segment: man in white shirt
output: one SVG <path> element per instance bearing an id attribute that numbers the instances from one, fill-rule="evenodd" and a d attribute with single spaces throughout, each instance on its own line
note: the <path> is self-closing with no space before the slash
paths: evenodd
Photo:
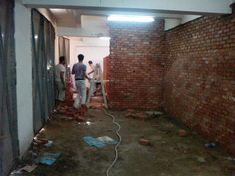
<path id="1" fill-rule="evenodd" d="M 93 78 L 94 70 L 94 66 L 92 61 L 90 61 L 92 60 L 88 61 L 89 66 L 89 70 L 87 75 L 88 75 L 91 80 Z"/>
<path id="2" fill-rule="evenodd" d="M 88 69 L 88 73 L 87 74 L 91 81 L 86 80 L 88 81 L 86 82 L 87 90 L 87 95 L 89 95 L 89 91 L 91 91 L 91 95 L 93 96 L 94 88 L 94 78 L 93 80 L 94 76 L 94 66 L 92 61 L 90 61 L 92 60 L 88 61 L 89 66 Z"/>
<path id="3" fill-rule="evenodd" d="M 59 61 L 59 65 L 58 63 L 55 67 L 55 84 L 56 92 L 55 97 L 56 95 L 56 100 L 60 101 L 64 101 L 65 97 L 65 76 L 66 70 L 64 64 L 65 66 L 65 58 L 64 56 L 60 56 Z"/>

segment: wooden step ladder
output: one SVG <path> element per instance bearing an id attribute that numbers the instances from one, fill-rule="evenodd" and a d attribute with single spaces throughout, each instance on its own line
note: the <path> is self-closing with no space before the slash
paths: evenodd
<path id="1" fill-rule="evenodd" d="M 91 97 L 94 95 L 92 95 L 96 90 L 96 84 L 99 83 L 101 84 L 102 98 L 103 96 L 104 104 L 105 108 L 108 108 L 107 100 L 106 96 L 105 87 L 105 82 L 103 80 L 97 81 L 99 80 L 91 80 L 89 94 L 88 93 L 87 105 L 89 108 Z"/>
<path id="2" fill-rule="evenodd" d="M 86 103 L 88 107 L 89 107 L 92 95 L 93 96 L 94 96 L 93 94 L 95 93 L 96 89 L 96 84 L 100 84 L 101 86 L 101 92 L 104 102 L 105 109 L 106 108 L 108 108 L 107 100 L 106 95 L 105 86 L 105 82 L 107 81 L 103 80 L 102 76 L 100 76 L 100 80 L 94 80 L 96 79 L 93 79 L 97 77 L 95 75 L 93 76 L 95 77 L 91 79 L 90 82 L 90 87 L 88 96 L 87 103 Z M 99 69 L 95 71 L 94 70 L 94 74 L 103 74 L 102 73 L 101 69 L 102 68 L 98 67 L 94 69 Z"/>

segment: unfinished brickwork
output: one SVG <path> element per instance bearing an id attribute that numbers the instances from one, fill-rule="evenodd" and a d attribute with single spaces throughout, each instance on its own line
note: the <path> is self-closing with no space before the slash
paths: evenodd
<path id="1" fill-rule="evenodd" d="M 204 17 L 180 26 L 166 33 L 164 41 L 165 53 L 164 59 L 165 61 L 163 83 L 164 103 L 164 107 L 168 113 L 184 122 L 188 126 L 198 130 L 199 132 L 213 141 L 217 141 L 225 147 L 229 151 L 235 155 L 235 15 L 225 16 Z"/>
<path id="2" fill-rule="evenodd" d="M 107 77 L 110 80 L 109 85 L 108 96 L 111 107 L 119 109 L 135 108 L 146 109 L 159 109 L 162 101 L 162 77 L 163 71 L 161 63 L 161 37 L 164 31 L 163 32 L 164 23 L 162 19 L 154 23 L 136 23 L 134 24 L 113 22 L 109 24 L 111 40 L 110 45 L 110 49 L 109 68 L 110 72 Z"/>
<path id="3" fill-rule="evenodd" d="M 164 22 L 160 20 L 153 24 L 130 24 L 110 23 L 110 34 L 111 38 L 110 49 L 110 57 L 106 59 L 106 67 L 109 71 L 105 74 L 108 80 L 108 96 L 111 107 L 119 109 L 137 108 L 144 109 L 158 109 L 162 107 L 170 114 L 183 122 L 189 127 L 194 129 L 212 141 L 216 141 L 223 146 L 231 153 L 235 155 L 235 49 L 235 15 L 227 15 L 225 16 L 213 16 L 203 17 L 179 26 L 169 31 L 163 32 L 163 28 Z"/>
<path id="4" fill-rule="evenodd" d="M 103 79 L 105 82 L 105 87 L 106 95 L 110 95 L 110 84 L 109 77 L 111 76 L 109 76 L 111 72 L 110 69 L 110 57 L 108 56 L 104 58 L 103 59 Z M 106 97 L 109 98 L 109 96 Z"/>

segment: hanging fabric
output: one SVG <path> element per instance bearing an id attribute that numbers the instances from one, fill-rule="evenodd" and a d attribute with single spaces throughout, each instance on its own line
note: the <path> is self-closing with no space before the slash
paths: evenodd
<path id="1" fill-rule="evenodd" d="M 14 0 L 0 0 L 0 175 L 5 176 L 9 174 L 10 170 L 15 163 L 19 154 L 18 148 L 17 131 L 16 95 L 16 63 L 15 59 L 14 36 Z"/>
<path id="2" fill-rule="evenodd" d="M 34 132 L 36 133 L 40 130 L 47 120 L 50 114 L 53 110 L 55 106 L 54 89 L 54 50 L 55 34 L 54 29 L 51 23 L 42 15 L 36 10 L 32 8 L 32 18 L 31 16 L 32 24 L 32 35 L 33 57 L 32 59 L 33 63 L 33 104 L 34 120 L 33 118 L 34 126 Z"/>

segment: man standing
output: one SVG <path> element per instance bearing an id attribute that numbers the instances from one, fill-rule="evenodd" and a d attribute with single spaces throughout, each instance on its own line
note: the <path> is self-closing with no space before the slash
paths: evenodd
<path id="1" fill-rule="evenodd" d="M 89 82 L 88 80 L 87 85 L 87 96 L 90 92 L 93 97 L 94 89 L 94 78 L 93 80 L 94 74 L 94 66 L 92 61 L 90 61 L 92 60 L 88 61 L 89 66 L 88 73 L 87 74 L 91 81 Z"/>
<path id="2" fill-rule="evenodd" d="M 78 60 L 79 62 L 73 65 L 72 72 L 75 76 L 75 82 L 77 90 L 80 96 L 81 102 L 80 110 L 80 114 L 78 114 L 82 117 L 80 118 L 84 118 L 85 112 L 87 111 L 86 102 L 86 84 L 85 79 L 86 77 L 89 81 L 90 80 L 86 74 L 86 66 L 84 63 L 83 65 L 84 55 L 80 54 L 78 56 Z"/>
<path id="3" fill-rule="evenodd" d="M 89 61 L 88 62 L 90 69 L 90 70 L 87 75 L 91 78 L 93 78 L 94 68 L 93 62 L 91 60 Z"/>
<path id="4" fill-rule="evenodd" d="M 64 56 L 60 56 L 59 61 L 59 65 L 58 63 L 55 67 L 55 83 L 56 93 L 55 97 L 56 95 L 56 100 L 59 101 L 64 101 L 65 97 L 65 74 L 66 70 L 64 64 L 65 66 L 65 58 Z"/>

